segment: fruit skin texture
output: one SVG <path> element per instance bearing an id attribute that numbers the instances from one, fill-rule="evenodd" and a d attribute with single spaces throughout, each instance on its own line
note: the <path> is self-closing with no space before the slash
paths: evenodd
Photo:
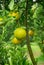
<path id="1" fill-rule="evenodd" d="M 17 44 L 18 44 L 22 41 L 17 39 L 18 38 L 13 38 L 12 41 L 12 43 Z"/>
<path id="2" fill-rule="evenodd" d="M 14 32 L 15 37 L 19 39 L 24 39 L 26 37 L 26 33 L 25 29 L 21 28 L 17 28 Z"/>
<path id="3" fill-rule="evenodd" d="M 28 34 L 31 36 L 33 36 L 34 32 L 31 30 L 29 30 Z"/>

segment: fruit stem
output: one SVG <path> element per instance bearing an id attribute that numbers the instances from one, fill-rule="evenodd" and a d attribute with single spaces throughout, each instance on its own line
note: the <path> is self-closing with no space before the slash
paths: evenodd
<path id="1" fill-rule="evenodd" d="M 30 44 L 28 33 L 28 27 L 27 20 L 28 8 L 28 0 L 26 0 L 26 6 L 25 17 L 26 29 L 27 36 L 26 34 L 27 45 L 28 51 L 33 64 L 33 65 L 37 65 L 37 61 L 36 63 L 32 50 Z"/>

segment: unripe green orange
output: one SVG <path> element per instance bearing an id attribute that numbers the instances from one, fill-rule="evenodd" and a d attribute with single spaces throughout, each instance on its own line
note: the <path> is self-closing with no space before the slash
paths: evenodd
<path id="1" fill-rule="evenodd" d="M 22 39 L 26 37 L 26 33 L 25 29 L 24 29 L 20 27 L 21 28 L 17 28 L 14 32 L 15 37 L 19 39 Z"/>

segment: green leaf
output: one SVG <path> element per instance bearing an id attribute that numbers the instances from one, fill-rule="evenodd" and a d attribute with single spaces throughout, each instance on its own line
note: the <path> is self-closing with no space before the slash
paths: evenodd
<path id="1" fill-rule="evenodd" d="M 39 62 L 44 62 L 44 55 L 41 55 L 38 59 Z"/>
<path id="2" fill-rule="evenodd" d="M 10 4 L 8 5 L 10 10 L 13 10 L 14 8 L 14 0 L 11 0 Z"/>
<path id="3" fill-rule="evenodd" d="M 35 11 L 33 17 L 34 18 L 39 18 L 39 17 L 41 14 L 43 10 L 43 6 L 41 5 L 39 5 Z"/>
<path id="4" fill-rule="evenodd" d="M 7 65 L 9 64 L 4 64 Z"/>

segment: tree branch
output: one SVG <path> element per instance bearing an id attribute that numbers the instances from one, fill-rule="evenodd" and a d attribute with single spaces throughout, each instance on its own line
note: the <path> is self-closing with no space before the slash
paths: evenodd
<path id="1" fill-rule="evenodd" d="M 27 42 L 27 46 L 30 57 L 32 61 L 33 65 L 37 65 L 37 64 L 34 58 L 32 50 L 30 44 L 28 33 L 28 28 L 27 21 L 28 9 L 28 0 L 26 0 L 26 6 L 25 17 L 26 29 L 26 34 L 27 32 L 26 38 Z"/>

